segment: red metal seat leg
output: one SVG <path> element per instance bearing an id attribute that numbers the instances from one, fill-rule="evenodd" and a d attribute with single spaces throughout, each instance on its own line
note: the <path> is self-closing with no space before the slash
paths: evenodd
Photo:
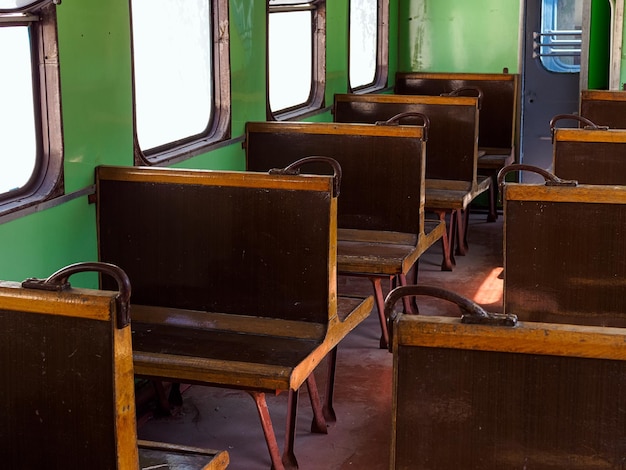
<path id="1" fill-rule="evenodd" d="M 255 402 L 260 419 L 266 442 L 272 463 L 272 470 L 281 470 L 297 468 L 297 463 L 293 454 L 293 447 L 291 450 L 292 454 L 291 456 L 292 460 L 285 464 L 281 458 L 279 448 L 277 443 L 265 397 L 265 393 L 256 391 L 247 392 L 251 395 Z M 290 391 L 289 404 L 292 407 L 292 394 Z M 295 401 L 297 407 L 297 395 Z M 292 420 L 295 422 L 295 415 Z"/>

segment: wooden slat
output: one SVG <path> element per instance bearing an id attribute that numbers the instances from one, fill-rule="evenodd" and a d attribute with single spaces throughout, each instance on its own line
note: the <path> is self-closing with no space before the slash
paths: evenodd
<path id="1" fill-rule="evenodd" d="M 622 143 L 626 143 L 626 130 L 615 129 L 603 130 L 591 129 L 559 128 L 555 130 L 555 142 L 569 141 L 572 142 L 599 142 Z"/>
<path id="2" fill-rule="evenodd" d="M 257 122 L 248 122 L 246 126 L 248 133 L 291 133 L 295 132 L 305 134 L 350 135 L 375 136 L 386 136 L 401 137 L 415 139 L 422 139 L 424 131 L 423 127 L 402 125 L 396 126 L 377 126 L 355 123 L 345 123 L 339 124 L 307 122 L 261 121 Z"/>
<path id="3" fill-rule="evenodd" d="M 110 320 L 111 297 L 117 295 L 117 293 L 74 288 L 62 293 L 31 289 L 21 289 L 21 283 L 7 281 L 0 281 L 0 296 L 4 297 L 1 309 L 23 312 L 33 312 L 52 315 L 72 316 L 78 318 L 89 318 L 104 321 Z M 64 306 L 59 309 L 59 305 Z"/>
<path id="4" fill-rule="evenodd" d="M 276 176 L 265 173 L 180 169 L 153 167 L 114 167 L 100 166 L 96 169 L 97 181 L 118 181 L 169 184 L 184 184 L 206 186 L 239 187 L 295 190 L 304 191 L 321 191 L 330 190 L 334 185 L 331 177 L 321 175 L 291 176 L 282 175 Z"/>
<path id="5" fill-rule="evenodd" d="M 178 470 L 219 470 L 227 468 L 230 460 L 228 452 L 194 447 L 143 440 L 139 440 L 139 464 L 141 469 L 169 469 L 172 462 L 176 462 Z"/>
<path id="6" fill-rule="evenodd" d="M 512 183 L 505 186 L 505 191 L 506 199 L 513 201 L 539 201 L 562 202 L 583 202 L 591 204 L 622 204 L 626 203 L 626 186 L 618 186 L 579 185 L 574 187 L 535 185 L 525 185 Z"/>
<path id="7" fill-rule="evenodd" d="M 399 321 L 403 323 L 398 328 L 398 334 L 394 336 L 394 343 L 405 346 L 418 346 L 438 348 L 452 348 L 470 350 L 518 353 L 619 360 L 626 360 L 626 329 L 605 327 L 551 323 L 529 322 L 519 322 L 516 327 L 473 325 L 464 324 L 457 318 L 430 316 L 417 316 L 403 315 Z"/>

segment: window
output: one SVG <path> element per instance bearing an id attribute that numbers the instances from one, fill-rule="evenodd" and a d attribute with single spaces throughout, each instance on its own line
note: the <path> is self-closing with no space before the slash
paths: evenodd
<path id="1" fill-rule="evenodd" d="M 56 37 L 56 8 L 51 1 L 0 0 L 0 61 L 2 72 L 0 76 L 0 87 L 3 91 L 2 105 L 0 109 L 0 212 L 5 213 L 54 197 L 62 192 L 62 143 L 58 59 Z"/>
<path id="2" fill-rule="evenodd" d="M 269 111 L 268 119 L 283 119 L 321 108 L 323 104 L 324 93 L 325 35 L 325 5 L 323 0 L 310 1 L 286 0 L 268 0 L 268 93 Z"/>
<path id="3" fill-rule="evenodd" d="M 388 34 L 388 0 L 350 0 L 350 9 L 349 27 L 350 35 L 349 58 L 349 84 L 352 91 L 358 90 L 369 91 L 382 88 L 386 85 L 387 75 L 388 52 L 385 39 Z"/>
<path id="4" fill-rule="evenodd" d="M 583 0 L 543 0 L 541 15 L 541 33 L 535 33 L 535 56 L 539 56 L 542 64 L 548 71 L 564 73 L 575 73 L 580 71 L 580 61 L 582 30 L 582 20 Z"/>
<path id="5" fill-rule="evenodd" d="M 181 159 L 206 151 L 209 146 L 228 137 L 229 106 L 228 53 L 227 0 L 131 0 L 136 148 L 136 162 L 142 164 Z"/>

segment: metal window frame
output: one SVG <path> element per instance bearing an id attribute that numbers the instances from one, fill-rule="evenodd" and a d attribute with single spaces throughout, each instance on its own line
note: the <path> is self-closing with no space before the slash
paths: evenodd
<path id="1" fill-rule="evenodd" d="M 376 68 L 373 81 L 367 84 L 361 85 L 353 88 L 350 82 L 350 72 L 348 69 L 348 90 L 353 93 L 370 93 L 384 89 L 388 84 L 389 56 L 388 42 L 389 34 L 389 0 L 377 0 L 377 7 L 378 11 L 377 18 L 377 39 Z M 351 38 L 349 35 L 348 52 L 348 64 L 350 64 L 350 42 Z M 354 0 L 350 0 L 349 5 L 350 9 Z M 350 12 L 349 10 L 348 24 L 350 20 Z"/>
<path id="2" fill-rule="evenodd" d="M 539 58 L 540 62 L 545 69 L 554 73 L 579 73 L 581 69 L 580 65 L 572 65 L 564 63 L 561 59 L 563 57 L 577 57 L 581 58 L 582 46 L 582 30 L 562 30 L 556 29 L 556 14 L 557 0 L 543 0 L 541 7 L 541 31 L 534 34 L 534 48 L 533 57 Z M 559 36 L 578 36 L 578 38 L 565 40 L 553 39 Z"/>
<path id="3" fill-rule="evenodd" d="M 326 44 L 326 0 L 314 0 L 290 5 L 270 5 L 268 0 L 266 4 L 266 114 L 267 121 L 299 119 L 315 113 L 324 107 L 325 94 Z M 274 13 L 294 12 L 308 10 L 312 11 L 312 66 L 311 89 L 308 99 L 304 102 L 291 107 L 274 111 L 270 109 L 269 94 L 269 14 Z"/>
<path id="4" fill-rule="evenodd" d="M 132 69 L 134 164 L 139 166 L 144 165 L 168 165 L 189 159 L 219 147 L 230 138 L 231 132 L 230 120 L 231 116 L 230 62 L 229 14 L 228 0 L 207 0 L 210 4 L 211 15 L 212 55 L 212 74 L 213 100 L 212 117 L 205 131 L 199 134 L 144 151 L 140 148 L 136 131 L 135 80 L 134 63 Z M 135 55 L 131 39 L 131 56 Z"/>
<path id="5" fill-rule="evenodd" d="M 26 185 L 21 188 L 0 194 L 0 216 L 8 214 L 55 198 L 64 194 L 63 163 L 63 143 L 60 92 L 60 77 L 57 32 L 56 7 L 60 0 L 42 0 L 18 9 L 0 10 L 1 26 L 26 26 L 30 29 L 31 43 L 31 55 L 33 75 L 33 95 L 37 147 L 36 163 L 30 178 Z"/>

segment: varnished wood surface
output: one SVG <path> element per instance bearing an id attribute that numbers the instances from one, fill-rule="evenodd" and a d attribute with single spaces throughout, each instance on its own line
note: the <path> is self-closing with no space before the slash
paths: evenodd
<path id="1" fill-rule="evenodd" d="M 626 365 L 624 361 L 623 344 L 626 338 L 622 329 L 523 323 L 514 328 L 461 325 L 457 318 L 403 316 L 394 326 L 394 394 L 391 468 L 435 470 L 453 468 L 476 470 L 490 470 L 531 468 L 540 470 L 565 469 L 621 469 L 626 451 L 626 409 L 621 405 L 626 397 Z M 580 357 L 575 353 L 584 350 L 590 353 L 588 357 Z M 602 353 L 593 352 L 597 347 Z"/>
<path id="2" fill-rule="evenodd" d="M 59 292 L 24 289 L 13 283 L 4 283 L 0 291 L 0 361 L 4 370 L 0 377 L 0 399 L 7 406 L 0 416 L 0 460 L 4 468 L 137 468 L 137 456 L 130 328 L 117 329 L 115 325 L 115 292 L 102 292 L 84 289 Z"/>
<path id="3" fill-rule="evenodd" d="M 471 182 L 448 180 L 426 180 L 426 189 L 425 208 L 433 210 L 441 210 L 460 209 L 465 210 L 472 200 L 480 194 L 488 190 L 491 181 L 484 177 L 478 177 L 475 186 Z"/>
<path id="4" fill-rule="evenodd" d="M 296 390 L 331 349 L 372 311 L 373 299 L 336 298 L 336 201 L 329 186 L 313 189 L 309 186 L 281 188 L 273 186 L 280 177 L 267 176 L 268 186 L 262 187 L 263 174 L 253 186 L 220 183 L 230 174 L 223 174 L 212 182 L 160 181 L 158 171 L 152 180 L 125 178 L 123 170 L 116 170 L 114 181 L 106 179 L 104 174 L 98 178 L 100 256 L 125 268 L 133 286 L 133 357 L 136 374 L 179 381 L 260 390 Z M 327 176 L 311 177 L 329 181 Z"/>
<path id="5" fill-rule="evenodd" d="M 328 275 L 335 270 L 336 204 L 327 185 L 322 190 L 299 190 L 257 186 L 253 188 L 208 184 L 106 180 L 102 174 L 98 182 L 98 212 L 100 260 L 117 264 L 127 272 L 133 287 L 133 303 L 205 311 L 327 323 L 332 301 L 336 296 L 336 289 Z M 329 177 L 319 176 L 326 183 Z"/>
<path id="6" fill-rule="evenodd" d="M 395 94 L 438 95 L 449 92 L 462 87 L 475 87 L 480 89 L 483 94 L 480 112 L 479 137 L 479 146 L 484 147 L 497 147 L 509 149 L 506 153 L 510 154 L 515 145 L 515 137 L 517 118 L 519 78 L 517 74 L 432 73 L 431 73 L 415 72 L 396 72 Z"/>
<path id="7" fill-rule="evenodd" d="M 130 167 L 98 166 L 97 171 L 97 178 L 109 181 L 168 184 L 193 185 L 203 186 L 278 189 L 305 191 L 327 191 L 332 188 L 333 180 L 329 178 L 293 176 L 285 175 L 276 176 L 263 173 L 232 171 L 221 171 L 165 168 L 161 167 Z"/>
<path id="8" fill-rule="evenodd" d="M 626 191 L 621 186 L 595 186 L 563 187 L 507 184 L 505 188 L 505 259 L 504 308 L 507 313 L 514 313 L 524 320 L 606 326 L 626 326 L 626 301 L 622 294 L 626 284 L 626 251 L 622 231 L 626 223 Z"/>
<path id="9" fill-rule="evenodd" d="M 316 155 L 331 157 L 338 161 L 342 169 L 341 193 L 338 199 L 338 227 L 344 229 L 356 229 L 386 231 L 418 234 L 422 230 L 423 187 L 424 171 L 422 128 L 417 126 L 383 126 L 318 123 L 314 126 L 281 122 L 248 122 L 246 126 L 246 149 L 247 169 L 254 171 L 266 171 L 272 168 L 282 168 L 305 156 Z M 328 166 L 315 164 L 303 167 L 302 172 L 329 172 Z"/>
<path id="10" fill-rule="evenodd" d="M 173 462 L 176 462 L 176 468 L 179 470 L 219 470 L 227 468 L 229 461 L 229 454 L 225 451 L 210 450 L 206 449 L 150 441 L 138 440 L 139 448 L 139 461 L 140 469 L 168 469 Z"/>
<path id="11" fill-rule="evenodd" d="M 596 90 L 582 90 L 581 94 L 580 115 L 601 126 L 608 126 L 615 129 L 626 129 L 626 114 L 624 110 L 626 106 L 626 92 L 622 91 Z"/>
<path id="12" fill-rule="evenodd" d="M 172 322 L 160 316 L 149 323 L 133 322 L 133 356 L 136 375 L 157 377 L 193 383 L 271 391 L 276 390 L 296 390 L 332 348 L 350 331 L 368 316 L 373 306 L 373 298 L 349 298 L 339 297 L 338 316 L 332 319 L 324 336 L 315 338 L 280 335 L 274 336 L 271 331 L 254 333 L 244 333 L 245 328 L 240 332 L 233 330 L 220 330 L 217 326 L 213 328 L 198 328 L 185 321 Z M 171 312 L 184 317 L 188 312 Z M 142 313 L 149 316 L 149 308 Z M 295 335 L 301 330 L 295 328 Z"/>
<path id="13" fill-rule="evenodd" d="M 403 315 L 398 321 L 403 322 L 394 331 L 394 341 L 401 345 L 440 348 L 456 348 L 468 350 L 503 352 L 521 354 L 544 354 L 548 355 L 626 361 L 626 351 L 623 345 L 626 338 L 626 330 L 622 328 L 593 326 L 546 322 L 526 322 L 520 321 L 516 327 L 463 324 L 459 318 L 449 317 Z"/>
<path id="14" fill-rule="evenodd" d="M 450 97 L 371 94 L 366 95 L 336 94 L 333 109 L 335 122 L 354 123 L 371 123 L 387 120 L 398 114 L 408 112 L 416 112 L 426 114 L 430 121 L 426 151 L 426 162 L 425 177 L 431 179 L 444 179 L 468 181 L 475 181 L 477 166 L 479 110 L 477 97 Z M 421 122 L 418 118 L 406 118 L 402 123 Z"/>
<path id="15" fill-rule="evenodd" d="M 575 180 L 580 183 L 589 184 L 626 185 L 626 130 L 598 130 L 576 129 L 557 129 L 554 136 L 553 153 L 553 163 L 554 173 L 561 178 Z"/>
<path id="16" fill-rule="evenodd" d="M 505 184 L 505 198 L 512 201 L 537 201 L 560 202 L 578 202 L 592 204 L 626 204 L 626 186 L 599 185 L 587 185 L 581 184 L 576 187 L 558 186 L 532 185 L 527 185 L 512 183 Z"/>

